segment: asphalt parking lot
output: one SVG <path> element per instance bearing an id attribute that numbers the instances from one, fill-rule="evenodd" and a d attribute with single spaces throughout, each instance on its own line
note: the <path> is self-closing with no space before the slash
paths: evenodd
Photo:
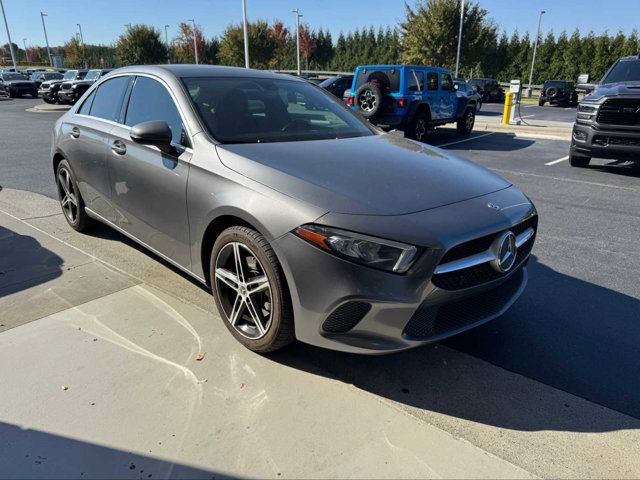
<path id="1" fill-rule="evenodd" d="M 640 473 L 640 366 L 640 284 L 637 277 L 640 270 L 640 169 L 636 165 L 595 159 L 590 169 L 574 169 L 567 163 L 568 141 L 517 136 L 504 132 L 477 132 L 464 139 L 445 127 L 430 134 L 429 142 L 487 167 L 510 180 L 531 198 L 540 212 L 539 236 L 530 262 L 528 287 L 520 300 L 503 317 L 441 344 L 380 358 L 347 355 L 299 345 L 265 359 L 251 357 L 258 369 L 270 362 L 295 371 L 292 388 L 303 388 L 315 377 L 350 385 L 400 410 L 416 421 L 426 422 L 538 476 L 637 477 Z M 24 110 L 38 101 L 27 99 L 0 102 L 0 190 L 21 190 L 54 198 L 55 192 L 49 160 L 50 128 L 60 113 L 29 113 Z M 135 275 L 161 290 L 208 311 L 213 306 L 207 293 L 176 271 L 106 227 L 87 237 L 67 232 L 59 215 L 38 208 L 42 201 L 24 215 L 41 230 Z M 522 117 L 572 122 L 576 109 L 522 105 Z M 484 105 L 482 115 L 501 114 L 502 105 Z M 4 295 L 0 279 L 0 307 Z"/>

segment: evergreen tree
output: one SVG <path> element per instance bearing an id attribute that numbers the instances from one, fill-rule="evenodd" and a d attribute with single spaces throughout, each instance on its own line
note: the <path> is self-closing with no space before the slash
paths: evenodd
<path id="1" fill-rule="evenodd" d="M 577 28 L 568 40 L 567 46 L 563 53 L 563 60 L 564 64 L 562 78 L 576 81 L 579 74 L 588 73 L 588 71 L 582 69 L 579 60 L 582 55 L 582 41 L 579 30 Z"/>

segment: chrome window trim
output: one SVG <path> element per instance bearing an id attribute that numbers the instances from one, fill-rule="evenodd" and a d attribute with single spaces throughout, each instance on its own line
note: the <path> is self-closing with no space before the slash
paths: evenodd
<path id="1" fill-rule="evenodd" d="M 482 264 L 490 262 L 497 259 L 494 249 L 490 248 L 483 252 L 459 259 L 440 265 L 435 269 L 434 274 L 439 274 L 448 273 L 461 270 Z M 516 237 L 516 247 L 519 248 L 532 238 L 536 231 L 531 227 L 530 227 Z"/>

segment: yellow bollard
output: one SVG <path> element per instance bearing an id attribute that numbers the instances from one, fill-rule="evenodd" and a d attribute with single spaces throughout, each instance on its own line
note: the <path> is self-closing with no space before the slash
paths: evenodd
<path id="1" fill-rule="evenodd" d="M 510 92 L 507 92 L 505 98 L 504 108 L 503 115 L 502 124 L 508 125 L 510 123 L 511 113 L 513 102 L 513 98 L 514 94 Z"/>

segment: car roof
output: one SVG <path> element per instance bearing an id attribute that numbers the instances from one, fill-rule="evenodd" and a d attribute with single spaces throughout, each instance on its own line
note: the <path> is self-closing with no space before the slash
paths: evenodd
<path id="1" fill-rule="evenodd" d="M 426 65 L 410 65 L 388 64 L 378 64 L 376 65 L 362 65 L 357 67 L 357 69 L 387 69 L 391 68 L 400 69 L 432 69 L 445 71 L 447 69 L 443 67 L 439 67 Z"/>
<path id="2" fill-rule="evenodd" d="M 119 68 L 112 71 L 113 74 L 129 73 L 131 74 L 142 73 L 153 74 L 161 76 L 169 74 L 177 78 L 194 77 L 218 77 L 259 78 L 282 79 L 284 75 L 273 72 L 235 67 L 212 65 L 172 64 L 166 65 L 136 65 Z M 305 80 L 290 76 L 289 79 L 293 79 L 301 82 L 305 82 Z"/>

